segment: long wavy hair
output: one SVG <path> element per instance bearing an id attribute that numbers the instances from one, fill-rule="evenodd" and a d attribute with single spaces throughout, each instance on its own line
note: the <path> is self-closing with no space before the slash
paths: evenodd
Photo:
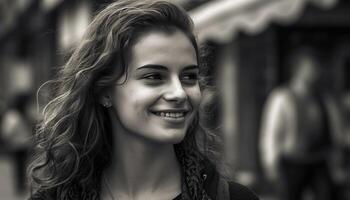
<path id="1" fill-rule="evenodd" d="M 198 47 L 193 31 L 193 23 L 189 17 L 183 9 L 166 1 L 132 0 L 119 0 L 109 5 L 98 14 L 89 26 L 82 40 L 57 76 L 54 87 L 54 94 L 51 101 L 44 108 L 42 121 L 38 126 L 35 136 L 36 147 L 34 159 L 29 167 L 30 181 L 33 188 L 33 194 L 44 196 L 48 193 L 56 199 L 99 199 L 99 192 L 102 172 L 111 163 L 112 145 L 112 136 L 106 110 L 98 101 L 102 93 L 114 85 L 119 78 L 127 72 L 127 64 L 132 45 L 138 37 L 146 31 L 153 30 L 165 31 L 170 33 L 180 29 L 190 40 L 197 53 L 198 63 L 201 63 Z M 202 186 L 203 180 L 200 174 L 200 163 L 203 158 L 197 147 L 195 140 L 195 133 L 198 129 L 199 125 L 197 116 L 181 144 L 175 145 L 175 151 L 182 166 L 187 188 L 187 194 L 190 199 L 208 199 Z M 188 167 L 188 163 L 193 163 L 195 173 Z"/>

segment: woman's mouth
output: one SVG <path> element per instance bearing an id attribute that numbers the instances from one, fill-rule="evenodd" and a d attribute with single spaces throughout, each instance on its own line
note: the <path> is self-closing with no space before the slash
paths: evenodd
<path id="1" fill-rule="evenodd" d="M 163 110 L 161 111 L 151 111 L 151 113 L 159 118 L 168 122 L 175 123 L 182 123 L 184 122 L 186 117 L 189 112 L 188 110 Z"/>
<path id="2" fill-rule="evenodd" d="M 177 118 L 180 118 L 185 116 L 186 114 L 186 112 L 153 112 L 153 114 L 154 114 L 161 117 Z"/>

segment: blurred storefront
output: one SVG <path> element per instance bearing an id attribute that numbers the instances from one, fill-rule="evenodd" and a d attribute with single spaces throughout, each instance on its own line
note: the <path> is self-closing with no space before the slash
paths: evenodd
<path id="1" fill-rule="evenodd" d="M 263 174 L 261 170 L 259 146 L 259 134 L 262 110 L 267 97 L 271 90 L 277 86 L 286 83 L 289 77 L 288 60 L 290 53 L 297 48 L 303 46 L 313 46 L 322 54 L 323 70 L 327 75 L 322 81 L 322 86 L 329 93 L 336 98 L 344 113 L 349 112 L 349 108 L 346 104 L 349 94 L 349 74 L 350 15 L 350 5 L 348 1 L 336 1 L 332 0 L 314 1 L 301 0 L 295 1 L 262 1 L 250 0 L 248 1 L 213 1 L 191 11 L 193 17 L 198 30 L 200 40 L 214 47 L 214 57 L 215 69 L 225 73 L 218 73 L 219 80 L 224 79 L 226 84 L 231 82 L 230 86 L 221 87 L 226 101 L 225 117 L 226 136 L 234 139 L 227 140 L 227 159 L 233 161 L 237 171 L 237 178 L 241 181 L 256 187 L 261 192 L 271 189 L 265 183 Z M 349 136 L 349 126 L 343 132 Z"/>

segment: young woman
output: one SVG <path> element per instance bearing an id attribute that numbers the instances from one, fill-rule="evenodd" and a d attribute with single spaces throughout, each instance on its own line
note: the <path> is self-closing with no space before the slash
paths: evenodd
<path id="1" fill-rule="evenodd" d="M 229 184 L 221 178 L 206 158 L 199 152 L 195 140 L 195 134 L 198 127 L 198 109 L 201 99 L 201 90 L 199 79 L 201 67 L 197 44 L 192 31 L 192 22 L 186 13 L 180 8 L 166 1 L 131 1 L 119 0 L 101 11 L 95 18 L 89 27 L 84 38 L 58 76 L 57 93 L 44 110 L 44 118 L 37 132 L 37 155 L 30 168 L 31 179 L 34 191 L 30 199 L 119 199 L 150 199 L 154 200 L 187 199 L 231 199 L 257 199 L 253 193 L 239 184 Z"/>

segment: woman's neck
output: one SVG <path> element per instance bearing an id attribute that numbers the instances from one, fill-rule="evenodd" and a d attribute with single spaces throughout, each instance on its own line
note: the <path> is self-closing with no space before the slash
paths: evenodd
<path id="1" fill-rule="evenodd" d="M 155 199 L 154 196 L 171 195 L 168 197 L 174 197 L 181 192 L 181 169 L 176 157 L 174 149 L 172 144 L 164 144 L 153 142 L 147 139 L 127 131 L 120 126 L 116 126 L 113 128 L 114 140 L 114 156 L 112 160 L 112 164 L 105 172 L 106 181 L 112 191 L 113 196 L 117 199 Z M 146 195 L 150 198 L 145 198 Z"/>

